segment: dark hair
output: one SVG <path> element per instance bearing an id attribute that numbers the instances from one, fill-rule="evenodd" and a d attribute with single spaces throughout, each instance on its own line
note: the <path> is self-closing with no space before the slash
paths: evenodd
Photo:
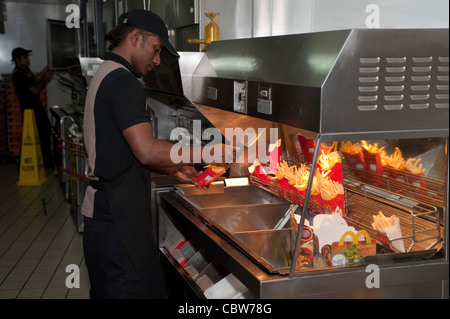
<path id="1" fill-rule="evenodd" d="M 123 24 L 119 24 L 111 31 L 107 34 L 106 33 L 105 39 L 110 42 L 111 42 L 111 44 L 108 48 L 109 51 L 113 50 L 115 47 L 119 46 L 124 39 L 125 39 L 128 34 L 136 29 L 138 29 L 143 39 L 142 45 L 143 45 L 148 37 L 155 34 L 137 28 L 133 26 Z"/>
<path id="2" fill-rule="evenodd" d="M 120 44 L 126 37 L 129 33 L 136 29 L 136 27 L 123 24 L 119 24 L 105 36 L 105 39 L 110 42 L 111 42 L 111 44 L 108 49 L 108 50 L 112 50 L 116 47 L 120 45 Z"/>

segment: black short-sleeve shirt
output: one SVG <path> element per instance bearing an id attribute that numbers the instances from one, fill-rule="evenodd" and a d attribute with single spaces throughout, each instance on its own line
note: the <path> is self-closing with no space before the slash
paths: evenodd
<path id="1" fill-rule="evenodd" d="M 35 79 L 34 75 L 29 68 L 25 67 L 20 67 L 16 66 L 13 71 L 12 76 L 12 81 L 17 95 L 19 99 L 21 108 L 23 113 L 23 109 L 30 109 L 39 110 L 42 106 L 39 95 L 35 94 L 29 90 L 34 85 Z"/>
<path id="2" fill-rule="evenodd" d="M 145 122 L 151 122 L 146 105 L 146 96 L 142 85 L 139 80 L 140 76 L 125 59 L 113 53 L 107 53 L 104 61 L 91 81 L 87 95 L 84 113 L 84 120 L 83 135 L 89 163 L 89 178 L 95 180 L 114 182 L 118 179 L 133 165 L 135 158 L 122 132 L 132 126 Z M 94 194 L 96 190 L 88 187 L 82 209 L 83 214 L 91 217 L 94 206 Z"/>

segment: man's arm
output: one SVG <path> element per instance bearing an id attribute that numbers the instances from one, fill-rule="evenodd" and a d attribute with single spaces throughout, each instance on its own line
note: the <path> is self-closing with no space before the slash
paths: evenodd
<path id="1" fill-rule="evenodd" d="M 170 158 L 170 152 L 173 144 L 156 138 L 154 137 L 151 125 L 147 121 L 139 124 L 131 126 L 123 131 L 123 134 L 133 153 L 136 158 L 141 164 L 150 166 L 155 169 L 159 169 L 184 165 L 189 164 L 189 163 L 174 164 Z"/>
<path id="2" fill-rule="evenodd" d="M 122 132 L 134 155 L 139 162 L 144 165 L 147 165 L 155 169 L 174 167 L 179 167 L 191 164 L 193 165 L 194 147 L 191 147 L 189 151 L 190 157 L 189 162 L 173 163 L 170 157 L 171 150 L 174 144 L 166 141 L 160 140 L 154 137 L 151 125 L 147 121 L 139 124 L 131 126 Z M 236 155 L 236 148 L 230 146 L 222 145 L 221 151 L 222 151 L 220 163 L 224 163 L 226 159 L 234 159 Z M 202 153 L 204 148 L 212 148 L 205 151 L 211 151 L 213 147 L 209 146 L 198 146 L 200 149 L 200 153 Z"/>
<path id="3" fill-rule="evenodd" d="M 35 76 L 35 81 L 34 85 L 31 86 L 29 90 L 35 94 L 38 95 L 41 93 L 50 81 L 53 75 L 53 73 L 49 71 L 47 67 L 46 66 L 40 73 Z"/>

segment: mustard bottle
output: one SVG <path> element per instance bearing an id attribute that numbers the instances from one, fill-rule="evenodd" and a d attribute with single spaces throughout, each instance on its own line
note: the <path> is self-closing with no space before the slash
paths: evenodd
<path id="1" fill-rule="evenodd" d="M 208 12 L 210 13 L 205 13 L 205 16 L 209 19 L 209 23 L 205 26 L 205 46 L 204 51 L 206 51 L 209 47 L 212 41 L 218 41 L 220 38 L 220 30 L 218 25 L 216 21 L 216 19 L 219 14 L 220 13 L 212 12 Z"/>
<path id="2" fill-rule="evenodd" d="M 207 13 L 204 14 L 207 18 L 207 24 L 205 27 L 205 39 L 201 40 L 197 39 L 187 39 L 187 43 L 192 44 L 203 44 L 205 45 L 203 50 L 201 51 L 206 52 L 210 45 L 212 41 L 216 41 L 220 40 L 220 30 L 217 21 L 217 16 L 220 14 L 216 12 L 211 12 Z"/>

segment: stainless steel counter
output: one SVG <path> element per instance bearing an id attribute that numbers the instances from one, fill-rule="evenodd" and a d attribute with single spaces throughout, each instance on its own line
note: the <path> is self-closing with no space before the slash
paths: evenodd
<path id="1" fill-rule="evenodd" d="M 258 245 L 265 248 L 252 256 L 245 244 L 257 245 L 253 242 L 249 242 L 243 237 L 230 237 L 230 233 L 218 227 L 219 223 L 223 226 L 238 232 L 249 227 L 255 227 L 260 220 L 268 221 L 262 213 L 261 218 L 254 218 L 252 223 L 240 222 L 230 227 L 234 216 L 242 214 L 234 207 L 214 209 L 215 214 L 223 214 L 230 217 L 225 223 L 221 223 L 222 217 L 209 215 L 205 220 L 204 216 L 209 214 L 208 209 L 200 211 L 194 206 L 196 201 L 189 203 L 174 191 L 160 193 L 158 197 L 159 212 L 158 217 L 159 239 L 160 249 L 166 252 L 163 244 L 165 236 L 164 225 L 167 219 L 173 222 L 187 238 L 194 238 L 220 262 L 222 266 L 235 275 L 251 292 L 253 298 L 444 298 L 448 296 L 448 262 L 439 254 L 428 260 L 435 252 L 420 254 L 414 254 L 395 259 L 378 259 L 375 264 L 379 267 L 381 282 L 380 288 L 367 288 L 366 283 L 370 274 L 367 270 L 366 265 L 340 268 L 308 269 L 298 272 L 292 277 L 278 273 L 271 273 L 266 267 L 268 261 L 257 257 L 268 251 L 283 251 L 279 248 L 283 242 L 266 237 Z M 214 205 L 220 205 L 226 195 L 216 194 L 210 196 Z M 180 270 L 181 275 L 189 278 L 174 260 L 173 266 Z M 245 192 L 260 192 L 258 188 L 251 186 Z M 269 229 L 274 226 L 262 223 L 260 228 Z M 192 287 L 199 290 L 194 280 L 190 280 Z M 245 209 L 253 206 L 247 203 L 241 208 Z M 368 262 L 376 262 L 369 259 Z M 202 297 L 200 290 L 198 295 Z"/>

